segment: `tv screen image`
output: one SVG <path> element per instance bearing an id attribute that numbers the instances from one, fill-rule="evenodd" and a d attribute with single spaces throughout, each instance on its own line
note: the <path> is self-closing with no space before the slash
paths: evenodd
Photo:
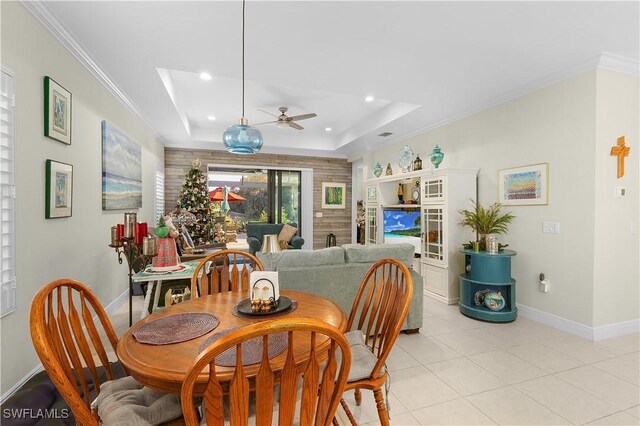
<path id="1" fill-rule="evenodd" d="M 383 221 L 384 243 L 408 243 L 414 245 L 416 254 L 421 252 L 421 230 L 420 209 L 405 210 L 393 209 L 387 209 L 383 211 Z"/>

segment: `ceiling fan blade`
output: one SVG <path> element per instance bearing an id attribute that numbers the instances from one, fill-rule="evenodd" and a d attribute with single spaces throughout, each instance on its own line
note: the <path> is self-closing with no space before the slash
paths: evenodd
<path id="1" fill-rule="evenodd" d="M 288 121 L 296 121 L 303 120 L 316 117 L 318 115 L 315 113 L 307 113 L 309 114 L 305 114 L 288 117 Z"/>
<path id="2" fill-rule="evenodd" d="M 259 109 L 258 111 L 260 111 L 270 115 L 277 118 L 278 116 L 271 113 L 267 111 Z"/>
<path id="3" fill-rule="evenodd" d="M 303 130 L 304 128 L 296 123 L 292 121 L 289 121 L 288 124 L 291 127 L 298 130 Z"/>
<path id="4" fill-rule="evenodd" d="M 267 121 L 269 122 L 264 122 L 252 124 L 255 125 L 261 125 L 266 124 L 275 123 L 278 121 Z"/>

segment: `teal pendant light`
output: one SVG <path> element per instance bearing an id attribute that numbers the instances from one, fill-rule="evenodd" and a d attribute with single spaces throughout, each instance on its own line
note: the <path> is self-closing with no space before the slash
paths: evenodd
<path id="1" fill-rule="evenodd" d="M 237 125 L 233 125 L 226 129 L 223 135 L 223 142 L 225 147 L 229 152 L 237 154 L 255 154 L 261 150 L 263 143 L 261 132 L 257 129 L 248 125 L 248 121 L 244 116 L 245 80 L 244 76 L 245 62 L 244 56 L 245 36 L 245 0 L 243 0 L 242 29 L 242 116 Z"/>

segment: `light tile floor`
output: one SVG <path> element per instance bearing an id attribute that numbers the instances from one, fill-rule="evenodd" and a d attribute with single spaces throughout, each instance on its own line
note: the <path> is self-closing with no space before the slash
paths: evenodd
<path id="1" fill-rule="evenodd" d="M 425 297 L 424 302 L 424 324 L 419 334 L 400 335 L 387 363 L 391 378 L 389 397 L 391 425 L 559 425 L 582 424 L 609 425 L 640 425 L 640 333 L 633 334 L 594 343 L 522 317 L 509 324 L 491 324 L 470 319 L 459 313 L 457 306 L 449 306 Z M 344 397 L 360 425 L 375 425 L 379 423 L 372 392 L 362 391 L 363 401 L 360 407 L 355 406 L 353 392 L 347 392 Z M 120 336 L 128 326 L 128 304 L 111 316 L 117 332 Z M 134 310 L 140 310 L 142 300 L 136 300 Z M 342 424 L 345 415 L 339 415 Z"/>
<path id="2" fill-rule="evenodd" d="M 640 425 L 640 333 L 633 334 L 594 343 L 523 317 L 509 324 L 492 324 L 474 320 L 461 315 L 457 306 L 449 306 L 425 297 L 424 302 L 424 324 L 418 335 L 400 335 L 387 363 L 392 378 L 389 396 L 391 425 L 558 425 L 581 424 L 616 425 Z M 364 390 L 362 407 L 355 407 L 352 391 L 344 396 L 360 425 L 379 425 L 372 393 Z"/>

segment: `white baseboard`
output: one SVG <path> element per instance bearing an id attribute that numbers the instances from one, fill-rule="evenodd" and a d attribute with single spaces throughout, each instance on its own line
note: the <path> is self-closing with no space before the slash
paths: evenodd
<path id="1" fill-rule="evenodd" d="M 106 306 L 104 308 L 106 312 L 109 316 L 115 312 L 122 304 L 122 303 L 127 302 L 127 301 L 129 294 L 129 289 L 128 289 L 118 296 L 110 303 Z M 96 317 L 95 316 L 94 321 L 98 318 Z"/>
<path id="2" fill-rule="evenodd" d="M 640 331 L 640 319 L 605 325 L 606 326 L 592 327 L 552 314 L 525 305 L 517 304 L 519 314 L 525 317 L 591 341 L 598 341 L 609 338 L 615 337 Z"/>
<path id="3" fill-rule="evenodd" d="M 640 318 L 635 320 L 631 320 L 597 327 L 594 328 L 594 341 L 598 341 L 610 338 L 624 335 L 634 333 L 640 332 Z"/>
<path id="4" fill-rule="evenodd" d="M 4 403 L 4 401 L 10 397 L 16 392 L 29 380 L 38 373 L 44 370 L 44 366 L 40 363 L 29 372 L 21 379 L 4 393 L 0 397 L 0 404 Z M 130 291 L 127 289 L 120 295 L 105 307 L 105 310 L 109 316 L 119 308 L 122 303 L 126 302 Z M 98 331 L 102 331 L 97 318 L 95 315 L 94 320 L 98 326 Z"/>
<path id="5" fill-rule="evenodd" d="M 30 379 L 35 375 L 40 372 L 44 369 L 40 362 L 37 366 L 28 373 L 20 380 L 5 392 L 0 398 L 0 404 L 2 404 L 10 397 L 16 392 Z"/>

